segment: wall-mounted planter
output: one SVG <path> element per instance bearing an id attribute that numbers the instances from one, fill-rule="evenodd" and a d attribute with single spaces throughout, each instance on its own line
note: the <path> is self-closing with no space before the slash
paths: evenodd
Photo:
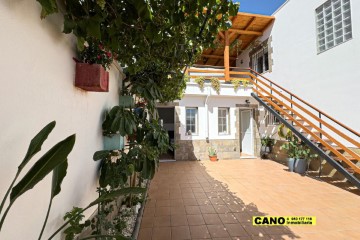
<path id="1" fill-rule="evenodd" d="M 109 73 L 99 64 L 90 64 L 77 62 L 76 64 L 75 85 L 77 87 L 87 91 L 100 92 L 108 92 L 109 90 Z"/>
<path id="2" fill-rule="evenodd" d="M 104 150 L 119 150 L 124 148 L 124 139 L 120 134 L 116 134 L 111 136 L 104 136 Z"/>

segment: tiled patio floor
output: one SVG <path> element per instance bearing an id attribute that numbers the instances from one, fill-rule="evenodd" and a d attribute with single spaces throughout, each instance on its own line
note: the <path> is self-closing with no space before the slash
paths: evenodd
<path id="1" fill-rule="evenodd" d="M 146 205 L 138 240 L 203 239 L 282 239 L 337 240 L 360 239 L 360 197 L 357 195 L 320 181 L 288 172 L 284 166 L 269 160 L 258 160 L 249 159 L 213 162 L 181 162 L 161 163 L 160 168 L 150 186 L 148 200 Z M 253 215 L 290 216 L 317 216 L 317 226 L 265 227 L 252 226 L 251 219 Z"/>

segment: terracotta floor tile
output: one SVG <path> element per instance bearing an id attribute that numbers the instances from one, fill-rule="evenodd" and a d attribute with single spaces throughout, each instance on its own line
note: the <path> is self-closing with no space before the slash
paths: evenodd
<path id="1" fill-rule="evenodd" d="M 206 198 L 198 198 L 195 200 L 199 203 L 197 204 L 201 206 L 204 205 L 211 205 L 210 198 L 209 200 L 206 196 Z"/>
<path id="2" fill-rule="evenodd" d="M 176 227 L 172 227 L 171 230 L 171 239 L 174 240 L 184 240 L 191 239 L 190 230 L 188 226 L 178 226 Z"/>
<path id="3" fill-rule="evenodd" d="M 203 214 L 216 213 L 216 212 L 213 206 L 211 205 L 202 205 L 204 206 L 200 206 L 200 210 Z"/>
<path id="4" fill-rule="evenodd" d="M 144 215 L 142 216 L 147 217 L 154 216 L 155 214 L 155 208 L 145 207 L 144 211 Z"/>
<path id="5" fill-rule="evenodd" d="M 200 225 L 190 225 L 191 238 L 211 238 L 207 226 L 220 226 L 224 225 L 230 235 L 218 238 L 247 240 L 252 239 L 270 239 L 279 240 L 294 239 L 317 240 L 360 239 L 359 229 L 360 203 L 358 195 L 308 177 L 285 171 L 286 167 L 273 161 L 250 159 L 248 160 L 235 160 L 221 161 L 214 163 L 207 161 L 161 163 L 159 170 L 150 184 L 148 200 L 146 204 L 139 238 L 143 236 L 150 240 L 150 236 L 153 232 L 150 227 L 154 225 L 168 225 L 169 219 L 172 227 L 181 226 L 185 227 L 190 224 L 202 224 Z M 317 226 L 263 227 L 252 226 L 252 217 L 265 215 L 276 216 L 286 215 L 309 216 L 317 216 Z M 163 235 L 169 239 L 169 229 L 156 232 L 157 236 Z M 244 232 L 250 236 L 234 236 L 238 234 L 243 234 Z M 194 215 L 189 214 L 185 215 L 186 210 Z M 239 228 L 240 223 L 243 229 Z"/>
<path id="6" fill-rule="evenodd" d="M 236 217 L 231 213 L 225 213 L 221 214 L 218 214 L 223 224 L 236 223 L 238 223 L 238 221 Z"/>
<path id="7" fill-rule="evenodd" d="M 204 214 L 202 215 L 205 222 L 205 223 L 209 225 L 222 224 L 222 222 L 218 215 L 219 214 Z"/>
<path id="8" fill-rule="evenodd" d="M 155 216 L 167 216 L 171 214 L 170 209 L 170 207 L 157 207 L 155 210 Z"/>
<path id="9" fill-rule="evenodd" d="M 169 207 L 170 205 L 170 200 L 168 199 L 164 200 L 157 200 L 156 203 L 156 207 Z"/>
<path id="10" fill-rule="evenodd" d="M 234 237 L 249 236 L 247 232 L 245 230 L 240 223 L 236 223 L 238 224 L 225 224 L 225 226 L 227 230 L 230 235 L 230 236 Z"/>
<path id="11" fill-rule="evenodd" d="M 186 214 L 190 215 L 195 214 L 201 214 L 201 212 L 199 206 L 187 206 L 185 207 L 186 211 Z"/>
<path id="12" fill-rule="evenodd" d="M 230 210 L 227 205 L 213 205 L 215 209 L 216 212 L 219 213 L 229 213 L 230 211 Z"/>
<path id="13" fill-rule="evenodd" d="M 149 217 L 144 217 L 146 216 L 142 217 L 141 224 L 141 228 L 152 228 L 153 226 L 154 221 L 154 217 L 153 216 Z"/>
<path id="14" fill-rule="evenodd" d="M 183 202 L 184 206 L 195 206 L 199 205 L 196 199 L 183 199 Z"/>
<path id="15" fill-rule="evenodd" d="M 153 219 L 153 226 L 156 227 L 166 227 L 170 226 L 170 216 L 158 216 Z"/>
<path id="16" fill-rule="evenodd" d="M 141 228 L 139 232 L 138 238 L 136 239 L 141 240 L 150 240 L 152 235 L 153 229 L 151 228 Z"/>
<path id="17" fill-rule="evenodd" d="M 182 215 L 186 214 L 185 209 L 183 206 L 172 206 L 174 207 L 170 207 L 171 216 L 172 215 Z"/>
<path id="18" fill-rule="evenodd" d="M 202 215 L 187 215 L 188 224 L 191 225 L 205 225 L 204 219 L 203 219 Z"/>
<path id="19" fill-rule="evenodd" d="M 185 215 L 172 215 L 171 218 L 171 226 L 184 226 L 188 225 L 187 216 Z"/>
<path id="20" fill-rule="evenodd" d="M 220 224 L 216 224 L 218 225 L 207 225 L 208 230 L 212 238 L 227 237 L 229 237 L 229 234 L 226 229 L 224 225 Z"/>
<path id="21" fill-rule="evenodd" d="M 167 240 L 171 239 L 171 228 L 169 227 L 161 227 L 159 228 L 155 228 L 153 229 L 152 238 L 154 240 Z"/>
<path id="22" fill-rule="evenodd" d="M 170 206 L 178 207 L 180 206 L 184 206 L 184 203 L 183 199 L 179 198 L 180 199 L 170 199 Z"/>
<path id="23" fill-rule="evenodd" d="M 192 239 L 205 239 L 210 238 L 210 235 L 208 230 L 206 226 L 204 225 L 200 225 L 202 226 L 190 226 L 190 232 Z"/>

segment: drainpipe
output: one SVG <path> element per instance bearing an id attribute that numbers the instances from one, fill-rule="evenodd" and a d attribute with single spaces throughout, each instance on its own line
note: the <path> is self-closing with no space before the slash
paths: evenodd
<path id="1" fill-rule="evenodd" d="M 205 100 L 205 107 L 207 115 L 207 135 L 206 140 L 209 144 L 209 113 L 208 104 L 208 100 L 211 94 L 210 95 L 211 91 L 210 93 L 211 90 L 210 87 L 206 87 L 208 88 L 208 93 Z"/>

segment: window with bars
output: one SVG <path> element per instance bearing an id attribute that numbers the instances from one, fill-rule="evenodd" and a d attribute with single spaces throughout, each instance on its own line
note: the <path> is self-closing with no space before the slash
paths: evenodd
<path id="1" fill-rule="evenodd" d="M 221 135 L 230 133 L 229 132 L 229 126 L 228 128 L 229 122 L 229 109 L 227 108 L 218 108 L 218 133 Z"/>
<path id="2" fill-rule="evenodd" d="M 271 112 L 267 111 L 265 117 L 265 126 L 278 125 L 280 124 L 280 122 Z"/>
<path id="3" fill-rule="evenodd" d="M 251 68 L 256 71 L 256 72 L 261 73 L 265 72 L 269 70 L 269 60 L 268 45 L 264 46 L 259 50 L 254 53 L 250 56 L 251 60 Z"/>
<path id="4" fill-rule="evenodd" d="M 186 134 L 189 135 L 197 134 L 198 114 L 198 109 L 196 108 L 186 108 Z"/>
<path id="5" fill-rule="evenodd" d="M 323 52 L 348 40 L 352 39 L 352 30 L 351 15 L 350 0 L 329 0 L 316 9 L 317 40 L 318 48 L 318 53 Z"/>

